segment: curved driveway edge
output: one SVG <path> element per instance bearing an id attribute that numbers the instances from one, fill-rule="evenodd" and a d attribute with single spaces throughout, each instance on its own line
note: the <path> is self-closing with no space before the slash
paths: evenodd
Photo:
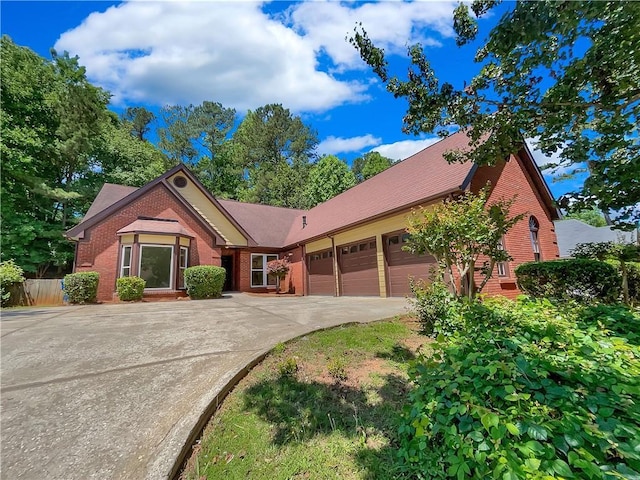
<path id="1" fill-rule="evenodd" d="M 22 479 L 166 479 L 171 475 L 186 445 L 190 444 L 215 408 L 217 399 L 245 373 L 247 366 L 257 361 L 277 343 L 320 329 L 351 322 L 367 322 L 406 313 L 406 299 L 307 297 L 261 297 L 233 293 L 218 300 L 66 307 L 3 311 L 0 325 L 1 345 L 1 478 Z"/>

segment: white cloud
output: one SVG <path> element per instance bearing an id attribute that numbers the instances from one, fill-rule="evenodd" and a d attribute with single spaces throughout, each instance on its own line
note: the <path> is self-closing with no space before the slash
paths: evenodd
<path id="1" fill-rule="evenodd" d="M 367 101 L 368 78 L 347 81 L 337 73 L 364 67 L 355 50 L 345 39 L 357 21 L 361 21 L 371 37 L 390 53 L 404 51 L 408 41 L 421 40 L 426 44 L 437 45 L 435 36 L 420 37 L 417 33 L 430 29 L 438 36 L 450 36 L 453 3 L 435 2 L 389 2 L 357 4 L 330 2 L 294 3 L 283 13 L 270 15 L 264 11 L 262 2 L 127 2 L 90 15 L 77 27 L 63 34 L 55 44 L 55 48 L 79 56 L 91 80 L 113 92 L 115 103 L 184 104 L 213 100 L 242 111 L 269 103 L 281 103 L 295 112 L 323 112 L 341 104 Z"/>
<path id="2" fill-rule="evenodd" d="M 440 140 L 440 137 L 427 137 L 427 138 L 416 140 L 405 140 L 378 146 L 372 149 L 372 151 L 377 151 L 383 156 L 396 160 L 402 160 L 418 152 Z"/>
<path id="3" fill-rule="evenodd" d="M 314 1 L 299 4 L 290 8 L 288 12 L 288 20 L 293 27 L 312 43 L 317 51 L 322 51 L 330 56 L 340 71 L 346 68 L 362 68 L 364 65 L 354 47 L 347 42 L 345 38 L 352 34 L 355 26 L 360 23 L 376 46 L 384 48 L 386 53 L 404 53 L 408 44 L 419 42 L 426 46 L 440 46 L 437 36 L 448 37 L 453 36 L 452 21 L 452 13 L 458 2 L 396 2 L 358 3 L 336 2 Z M 418 33 L 427 30 L 434 34 L 426 36 Z"/>
<path id="4" fill-rule="evenodd" d="M 559 149 L 551 155 L 545 155 L 541 150 L 536 149 L 538 137 L 525 139 L 525 141 L 531 152 L 534 160 L 539 167 L 545 167 L 549 165 L 557 165 L 554 167 L 545 168 L 542 172 L 548 180 L 552 181 L 556 178 L 573 173 L 576 169 L 580 169 L 584 168 L 584 164 L 574 164 L 560 158 L 563 149 Z"/>
<path id="5" fill-rule="evenodd" d="M 363 149 L 380 143 L 381 139 L 369 134 L 365 135 L 348 138 L 343 138 L 331 136 L 320 142 L 317 148 L 319 154 L 333 154 L 340 153 L 357 152 Z"/>

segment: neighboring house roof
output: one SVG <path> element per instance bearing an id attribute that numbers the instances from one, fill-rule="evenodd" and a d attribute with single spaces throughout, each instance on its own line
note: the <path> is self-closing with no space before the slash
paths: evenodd
<path id="1" fill-rule="evenodd" d="M 287 235 L 293 223 L 299 216 L 306 211 L 302 210 L 247 203 L 230 200 L 217 199 L 220 204 L 247 232 L 261 247 L 273 247 L 278 248 L 284 246 Z"/>
<path id="2" fill-rule="evenodd" d="M 370 219 L 387 214 L 465 189 L 475 169 L 471 163 L 448 163 L 443 156 L 446 151 L 468 149 L 468 137 L 463 131 L 443 139 L 356 186 L 306 212 L 306 226 L 303 228 L 301 215 L 293 225 L 287 237 L 286 245 L 291 245 L 315 238 Z"/>
<path id="3" fill-rule="evenodd" d="M 130 194 L 139 189 L 136 187 L 105 183 L 96 197 L 82 220 L 82 223 Z"/>
<path id="4" fill-rule="evenodd" d="M 118 235 L 130 233 L 139 233 L 164 234 L 184 236 L 194 238 L 196 237 L 195 233 L 175 220 L 159 219 L 138 219 L 128 225 L 120 229 L 116 232 Z"/>
<path id="5" fill-rule="evenodd" d="M 595 227 L 575 219 L 568 219 L 554 222 L 560 255 L 561 259 L 562 258 L 571 256 L 571 251 L 580 243 L 601 242 L 635 243 L 638 239 L 638 231 L 626 232 L 612 229 L 610 226 L 600 227 Z"/>

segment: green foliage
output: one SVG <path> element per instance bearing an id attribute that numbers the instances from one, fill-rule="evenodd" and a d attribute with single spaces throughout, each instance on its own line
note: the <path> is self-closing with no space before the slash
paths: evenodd
<path id="1" fill-rule="evenodd" d="M 584 209 L 579 211 L 571 212 L 565 215 L 565 219 L 576 219 L 595 227 L 602 227 L 608 225 L 602 213 L 596 208 L 591 209 Z"/>
<path id="2" fill-rule="evenodd" d="M 311 208 L 334 197 L 339 194 L 352 187 L 356 184 L 354 173 L 349 168 L 344 161 L 333 155 L 328 155 L 321 158 L 311 169 L 306 187 L 307 207 Z"/>
<path id="3" fill-rule="evenodd" d="M 121 301 L 138 301 L 142 300 L 145 286 L 146 283 L 144 279 L 136 276 L 131 276 L 127 277 L 122 277 L 117 279 L 116 286 L 118 296 Z"/>
<path id="4" fill-rule="evenodd" d="M 637 282 L 637 272 L 632 265 L 640 260 L 640 246 L 636 244 L 626 243 L 602 242 L 578 243 L 575 249 L 571 252 L 574 257 L 581 258 L 588 258 L 602 260 L 610 260 L 615 262 L 621 277 L 623 297 L 625 303 L 630 305 L 637 302 Z M 633 287 L 630 283 L 634 283 Z"/>
<path id="5" fill-rule="evenodd" d="M 518 286 L 524 293 L 535 298 L 573 299 L 583 302 L 601 302 L 612 303 L 618 300 L 621 290 L 621 278 L 615 268 L 608 264 L 597 260 L 583 259 L 566 259 L 550 261 L 525 263 L 517 266 L 515 270 Z"/>
<path id="6" fill-rule="evenodd" d="M 409 372 L 415 387 L 410 393 L 400 429 L 400 459 L 405 475 L 410 478 L 505 479 L 544 478 L 638 478 L 640 474 L 640 349 L 640 317 L 619 306 L 578 307 L 565 305 L 557 308 L 547 301 L 522 301 L 518 303 L 503 300 L 469 304 L 460 310 L 462 329 L 450 336 L 439 335 L 434 344 L 434 356 L 417 361 Z"/>
<path id="7" fill-rule="evenodd" d="M 97 300 L 97 295 L 99 280 L 99 272 L 79 272 L 77 273 L 69 274 L 64 277 L 64 291 L 68 298 L 69 303 L 76 304 L 95 303 Z"/>
<path id="8" fill-rule="evenodd" d="M 422 332 L 427 335 L 449 334 L 457 328 L 449 323 L 453 316 L 452 313 L 459 304 L 443 282 L 438 280 L 431 282 L 411 282 L 411 288 L 414 298 L 410 300 L 418 320 L 422 327 Z"/>
<path id="9" fill-rule="evenodd" d="M 327 371 L 331 377 L 338 381 L 343 381 L 347 379 L 346 366 L 346 362 L 342 359 L 338 358 L 334 358 L 329 361 L 327 365 Z"/>
<path id="10" fill-rule="evenodd" d="M 186 268 L 184 272 L 184 279 L 188 295 L 193 299 L 200 299 L 217 298 L 221 297 L 223 287 L 226 275 L 225 268 L 215 266 L 201 265 Z"/>
<path id="11" fill-rule="evenodd" d="M 488 14 L 500 2 L 493 0 L 475 0 L 470 3 L 460 3 L 453 13 L 458 46 L 476 50 L 475 59 L 480 65 L 479 73 L 462 84 L 455 85 L 439 79 L 427 56 L 429 51 L 418 44 L 408 46 L 408 55 L 411 64 L 405 80 L 391 73 L 383 50 L 375 46 L 362 27 L 357 27 L 350 41 L 394 96 L 406 99 L 409 105 L 404 121 L 403 131 L 414 134 L 436 132 L 442 136 L 448 135 L 450 124 L 470 130 L 472 150 L 448 152 L 449 160 L 472 161 L 478 164 L 490 164 L 520 150 L 523 137 L 536 139 L 537 147 L 547 154 L 559 153 L 559 161 L 554 167 L 590 174 L 581 189 L 569 195 L 588 208 L 596 204 L 601 210 L 621 211 L 616 221 L 634 223 L 640 219 L 640 155 L 640 10 L 634 2 L 550 1 L 520 1 L 511 3 L 489 34 L 480 34 L 477 19 Z M 486 38 L 485 42 L 474 42 L 479 38 Z"/>
<path id="12" fill-rule="evenodd" d="M 2 306 L 6 306 L 10 298 L 10 292 L 6 290 L 10 287 L 18 283 L 22 283 L 24 280 L 23 271 L 21 267 L 16 264 L 13 260 L 9 260 L 0 262 L 0 297 Z"/>
<path id="13" fill-rule="evenodd" d="M 145 140 L 145 136 L 150 130 L 150 126 L 155 120 L 155 115 L 144 107 L 127 107 L 122 115 L 122 119 L 124 123 L 130 130 L 130 134 L 141 141 Z"/>
<path id="14" fill-rule="evenodd" d="M 355 159 L 352 164 L 352 171 L 355 176 L 356 182 L 359 183 L 370 178 L 387 169 L 393 164 L 393 160 L 383 156 L 378 152 L 374 151 L 365 154 L 361 157 Z"/>
<path id="15" fill-rule="evenodd" d="M 441 273 L 448 273 L 447 281 L 452 291 L 458 296 L 473 298 L 482 290 L 492 275 L 496 263 L 511 260 L 508 254 L 502 247 L 502 238 L 511 227 L 523 218 L 522 214 L 511 217 L 509 213 L 513 200 L 500 200 L 488 205 L 487 200 L 489 192 L 486 188 L 476 195 L 469 192 L 455 200 L 447 201 L 415 211 L 409 218 L 407 231 L 411 234 L 407 247 L 412 253 L 433 255 L 441 268 Z M 482 280 L 477 287 L 474 273 L 479 269 Z M 458 288 L 455 278 L 462 279 L 462 287 Z M 486 259 L 478 266 L 481 257 Z M 445 276 L 439 275 L 443 281 Z"/>
<path id="16" fill-rule="evenodd" d="M 300 116 L 294 116 L 280 104 L 270 104 L 248 112 L 233 136 L 234 157 L 246 175 L 246 182 L 242 187 L 239 196 L 242 201 L 294 208 L 305 208 L 306 204 L 305 188 L 315 155 L 314 151 L 318 143 L 317 134 L 301 121 Z"/>
<path id="17" fill-rule="evenodd" d="M 299 367 L 296 358 L 290 357 L 277 364 L 278 373 L 282 376 L 294 376 L 297 372 Z"/>

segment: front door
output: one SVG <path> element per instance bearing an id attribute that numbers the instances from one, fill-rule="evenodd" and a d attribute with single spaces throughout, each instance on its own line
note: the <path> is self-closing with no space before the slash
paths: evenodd
<path id="1" fill-rule="evenodd" d="M 223 287 L 223 291 L 229 291 L 233 290 L 233 255 L 223 255 L 221 258 L 221 266 L 225 269 L 226 273 L 225 280 Z"/>

